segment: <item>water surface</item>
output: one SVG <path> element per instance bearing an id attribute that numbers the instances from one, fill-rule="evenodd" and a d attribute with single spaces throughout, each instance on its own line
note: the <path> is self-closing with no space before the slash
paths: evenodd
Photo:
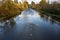
<path id="1" fill-rule="evenodd" d="M 0 22 L 0 40 L 60 40 L 60 26 L 59 22 L 58 22 L 54 20 L 49 16 L 43 15 L 43 14 L 36 11 L 30 8 L 29 9 L 22 11 L 21 14 L 15 17 L 5 21 Z M 40 14 L 40 15 L 39 16 L 39 14 Z"/>

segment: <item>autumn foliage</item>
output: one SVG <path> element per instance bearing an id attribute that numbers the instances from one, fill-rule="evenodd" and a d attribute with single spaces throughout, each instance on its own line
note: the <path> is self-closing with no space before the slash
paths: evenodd
<path id="1" fill-rule="evenodd" d="M 20 13 L 20 9 L 19 4 L 15 3 L 11 1 L 12 2 L 9 1 L 4 3 L 0 6 L 0 17 L 6 18 L 17 14 Z"/>

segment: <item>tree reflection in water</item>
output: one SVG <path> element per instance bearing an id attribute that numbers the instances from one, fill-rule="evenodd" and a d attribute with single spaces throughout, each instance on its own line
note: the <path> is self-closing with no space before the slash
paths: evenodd
<path id="1" fill-rule="evenodd" d="M 44 21 L 50 21 L 51 22 L 51 24 L 58 23 L 60 25 L 60 23 L 59 20 L 56 20 L 55 16 L 54 18 L 52 16 L 49 16 L 44 14 L 40 14 L 40 16 Z M 55 19 L 54 18 L 55 18 Z"/>
<path id="2" fill-rule="evenodd" d="M 57 25 L 60 23 L 56 23 L 55 19 L 54 21 L 53 18 L 51 16 L 45 15 L 41 13 L 40 12 L 40 16 L 39 13 L 34 10 L 29 8 L 29 9 L 22 12 L 24 14 L 19 15 L 15 17 L 5 21 L 1 21 L 0 24 L 0 40 L 53 40 L 60 39 L 60 25 Z"/>
<path id="3" fill-rule="evenodd" d="M 0 40 L 3 39 L 4 39 L 4 35 L 8 36 L 5 34 L 7 33 L 8 34 L 13 27 L 15 26 L 15 22 L 14 19 L 10 19 L 12 20 L 8 20 L 4 22 L 5 21 L 1 22 L 0 23 Z M 1 37 L 2 37 L 2 38 L 1 39 Z"/>

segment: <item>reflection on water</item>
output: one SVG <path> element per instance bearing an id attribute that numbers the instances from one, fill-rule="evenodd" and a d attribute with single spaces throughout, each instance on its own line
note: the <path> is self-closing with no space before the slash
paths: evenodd
<path id="1" fill-rule="evenodd" d="M 39 16 L 39 12 L 36 11 L 30 8 L 24 11 L 22 11 L 21 15 L 19 15 L 16 17 L 9 20 L 3 21 L 0 22 L 0 40 L 60 40 L 60 27 L 59 23 L 58 23 L 49 16 L 45 15 L 44 15 L 40 13 L 40 14 Z"/>
<path id="2" fill-rule="evenodd" d="M 11 20 L 1 21 L 0 24 L 0 40 L 4 40 L 2 39 L 6 40 L 4 38 L 8 36 L 4 33 L 6 33 L 9 34 L 10 30 L 15 26 L 15 22 L 14 19 L 9 19 Z"/>

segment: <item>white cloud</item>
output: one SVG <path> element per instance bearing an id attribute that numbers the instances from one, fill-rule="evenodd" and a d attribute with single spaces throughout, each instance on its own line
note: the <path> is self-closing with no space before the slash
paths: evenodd
<path id="1" fill-rule="evenodd" d="M 38 3 L 42 0 L 26 0 L 30 3 L 33 1 L 36 3 Z M 60 0 L 49 0 L 50 3 L 54 1 L 60 2 Z M 20 1 L 22 2 L 22 0 L 17 0 Z M 49 1 L 47 0 L 46 0 L 47 2 Z"/>
<path id="2" fill-rule="evenodd" d="M 42 0 L 26 0 L 30 3 L 29 4 L 33 1 L 36 3 L 38 3 Z M 21 0 L 17 0 L 21 2 L 23 1 Z"/>

